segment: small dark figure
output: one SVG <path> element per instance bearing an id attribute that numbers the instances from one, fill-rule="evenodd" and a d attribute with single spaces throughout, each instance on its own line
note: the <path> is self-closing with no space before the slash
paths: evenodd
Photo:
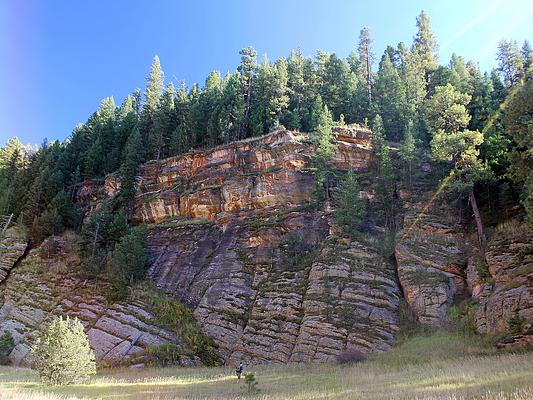
<path id="1" fill-rule="evenodd" d="M 244 370 L 244 366 L 242 360 L 239 365 L 236 368 L 236 373 L 238 380 L 239 382 L 241 378 L 241 376 Z"/>

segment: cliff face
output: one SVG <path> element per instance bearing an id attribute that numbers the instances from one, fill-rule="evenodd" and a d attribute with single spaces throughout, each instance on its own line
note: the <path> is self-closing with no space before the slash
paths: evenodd
<path id="1" fill-rule="evenodd" d="M 481 333 L 496 334 L 512 330 L 517 334 L 528 333 L 533 336 L 531 325 L 533 321 L 533 255 L 531 250 L 533 246 L 533 235 L 523 226 L 517 225 L 514 220 L 510 223 L 503 224 L 492 234 L 492 238 L 488 241 L 485 256 L 486 264 L 479 266 L 479 260 L 470 260 L 469 271 L 469 276 L 471 284 L 474 289 L 473 295 L 479 302 L 479 307 L 476 314 L 476 323 Z M 513 317 L 516 321 L 515 328 L 511 327 Z"/>
<path id="2" fill-rule="evenodd" d="M 214 337 L 224 358 L 230 361 L 241 359 L 254 362 L 321 361 L 332 360 L 347 349 L 358 349 L 366 353 L 386 349 L 392 344 L 398 327 L 399 290 L 394 279 L 394 265 L 380 255 L 375 243 L 342 243 L 330 232 L 333 228 L 329 215 L 306 208 L 314 187 L 313 176 L 309 171 L 313 147 L 306 136 L 294 132 L 282 131 L 261 138 L 219 148 L 207 153 L 197 153 L 146 165 L 142 175 L 135 217 L 136 221 L 150 224 L 149 240 L 152 263 L 149 274 L 156 285 L 172 296 L 190 306 L 203 329 Z M 351 165 L 359 171 L 370 170 L 373 160 L 368 131 L 354 128 L 339 131 L 335 163 L 340 169 Z"/>
<path id="3" fill-rule="evenodd" d="M 435 200 L 435 189 L 426 173 L 411 189 L 399 191 L 398 230 L 393 257 L 389 257 L 381 227 L 377 226 L 354 241 L 342 236 L 333 221 L 331 211 L 316 210 L 308 205 L 314 188 L 311 158 L 315 148 L 306 134 L 282 130 L 260 137 L 164 160 L 145 163 L 139 175 L 133 222 L 148 227 L 149 277 L 163 292 L 190 307 L 201 329 L 214 338 L 221 356 L 228 362 L 319 362 L 335 360 L 341 353 L 354 349 L 367 353 L 389 349 L 399 328 L 399 305 L 403 296 L 415 321 L 436 326 L 445 325 L 449 308 L 458 298 L 472 296 L 480 302 L 475 321 L 481 332 L 493 333 L 508 329 L 510 319 L 516 314 L 526 322 L 532 319 L 532 258 L 522 248 L 532 244 L 530 231 L 506 239 L 497 234 L 487 247 L 488 276 L 481 278 L 459 222 L 452 209 Z M 64 313 L 82 318 L 99 361 L 133 363 L 144 362 L 147 348 L 168 342 L 179 344 L 182 365 L 194 365 L 200 362 L 177 334 L 155 326 L 150 306 L 142 301 L 108 304 L 101 294 L 107 283 L 81 280 L 70 266 L 79 264 L 75 250 L 65 245 L 51 258 L 43 248 L 35 249 L 13 269 L 25 248 L 25 242 L 9 240 L 1 246 L 0 277 L 10 276 L 0 287 L 0 331 L 12 329 L 17 345 L 11 357 L 17 364 L 27 361 L 28 344 L 38 328 L 56 314 Z M 369 130 L 353 126 L 337 128 L 335 166 L 340 169 L 354 168 L 360 176 L 362 195 L 373 202 L 375 166 Z M 86 182 L 78 193 L 78 201 L 91 214 L 105 199 L 116 195 L 120 183 L 110 175 L 102 182 Z"/>
<path id="4" fill-rule="evenodd" d="M 464 296 L 467 291 L 465 279 L 466 275 L 466 259 L 459 217 L 454 215 L 453 209 L 438 202 L 435 196 L 435 190 L 424 184 L 423 179 L 417 188 L 402 193 L 403 207 L 402 213 L 403 217 L 402 227 L 397 234 L 396 241 L 395 255 L 398 267 L 398 274 L 405 298 L 414 320 L 423 324 L 441 326 L 446 323 L 448 310 L 453 303 L 456 296 Z"/>

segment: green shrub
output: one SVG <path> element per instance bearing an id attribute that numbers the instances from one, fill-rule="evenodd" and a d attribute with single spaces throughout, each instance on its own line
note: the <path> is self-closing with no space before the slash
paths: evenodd
<path id="1" fill-rule="evenodd" d="M 9 364 L 9 359 L 8 357 L 11 352 L 15 346 L 14 340 L 12 335 L 10 331 L 5 331 L 0 337 L 0 365 L 5 365 Z"/>
<path id="2" fill-rule="evenodd" d="M 520 317 L 518 311 L 515 311 L 512 317 L 510 318 L 509 323 L 509 332 L 512 334 L 522 333 L 522 327 L 525 321 L 524 319 Z"/>
<path id="3" fill-rule="evenodd" d="M 77 318 L 73 319 L 60 317 L 57 317 L 41 332 L 31 349 L 32 354 L 34 358 L 34 367 L 38 372 L 43 383 L 54 385 L 65 385 L 84 381 L 96 373 L 96 368 L 95 357 L 81 323 Z"/>
<path id="4" fill-rule="evenodd" d="M 281 255 L 281 263 L 288 271 L 296 271 L 303 270 L 311 266 L 316 257 L 317 253 L 316 248 L 310 243 L 298 232 L 290 232 L 282 238 L 280 245 Z"/>
<path id="5" fill-rule="evenodd" d="M 246 389 L 248 394 L 256 394 L 260 391 L 257 386 L 258 386 L 258 383 L 254 373 L 249 372 L 251 373 L 245 373 L 244 376 L 244 381 Z"/>
<path id="6" fill-rule="evenodd" d="M 164 367 L 176 365 L 179 365 L 180 359 L 180 355 L 183 354 L 183 350 L 178 346 L 172 343 L 171 343 L 150 347 L 147 350 L 151 363 L 159 366 Z"/>
<path id="7" fill-rule="evenodd" d="M 449 308 L 448 315 L 449 319 L 457 330 L 459 332 L 463 334 L 469 335 L 477 333 L 475 318 L 476 310 L 477 312 L 478 303 L 474 302 L 466 302 L 466 301 L 459 304 L 453 306 Z"/>
<path id="8" fill-rule="evenodd" d="M 148 257 L 145 248 L 145 236 L 143 232 L 136 230 L 123 236 L 113 250 L 107 255 L 107 267 L 110 274 L 118 295 L 122 294 L 124 299 L 127 295 L 126 286 L 142 279 L 145 273 L 145 268 L 148 262 Z M 120 296 L 115 300 L 121 300 Z"/>
<path id="9" fill-rule="evenodd" d="M 220 366 L 222 362 L 216 350 L 216 346 L 212 338 L 204 334 L 198 326 L 194 317 L 191 309 L 180 303 L 171 299 L 157 290 L 147 282 L 142 282 L 142 288 L 139 284 L 133 291 L 133 296 L 146 303 L 155 317 L 153 323 L 162 328 L 175 332 L 177 336 L 181 337 L 188 348 L 208 366 Z"/>

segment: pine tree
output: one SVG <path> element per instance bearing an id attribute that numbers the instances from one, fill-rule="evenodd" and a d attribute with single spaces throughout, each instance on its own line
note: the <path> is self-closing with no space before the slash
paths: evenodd
<path id="1" fill-rule="evenodd" d="M 177 92 L 174 102 L 176 125 L 171 135 L 171 139 L 169 151 L 169 155 L 172 156 L 178 155 L 184 153 L 195 146 L 196 140 L 194 135 L 193 122 L 191 116 L 190 100 L 185 85 L 182 85 L 180 89 Z"/>
<path id="2" fill-rule="evenodd" d="M 533 48 L 532 48 L 530 43 L 528 40 L 524 40 L 523 45 L 521 49 L 521 54 L 523 62 L 523 68 L 526 75 L 529 70 L 530 70 L 533 64 Z"/>
<path id="3" fill-rule="evenodd" d="M 522 57 L 516 41 L 503 39 L 498 44 L 497 60 L 499 61 L 498 69 L 501 74 L 507 88 L 511 88 L 519 83 L 523 75 L 523 68 L 524 66 Z"/>
<path id="4" fill-rule="evenodd" d="M 504 119 L 505 129 L 511 136 L 516 144 L 513 150 L 509 155 L 511 166 L 509 173 L 513 180 L 523 187 L 522 199 L 522 203 L 526 211 L 528 224 L 533 227 L 533 160 L 532 156 L 533 146 L 533 80 L 529 80 L 523 85 L 511 99 Z"/>
<path id="5" fill-rule="evenodd" d="M 219 120 L 220 125 L 219 129 L 222 142 L 227 143 L 237 139 L 239 134 L 239 130 L 243 123 L 245 111 L 245 104 L 244 99 L 241 94 L 241 79 L 239 74 L 236 72 L 231 75 L 228 74 L 224 80 L 221 101 Z"/>
<path id="6" fill-rule="evenodd" d="M 357 231 L 359 230 L 364 219 L 365 207 L 363 199 L 360 196 L 359 186 L 354 171 L 350 168 L 349 170 L 340 182 L 334 196 L 335 204 L 336 207 L 334 216 L 335 220 L 342 228 L 345 233 L 353 238 Z"/>
<path id="7" fill-rule="evenodd" d="M 157 147 L 159 150 L 156 155 L 156 159 L 164 158 L 170 156 L 170 148 L 172 144 L 172 134 L 176 126 L 175 106 L 174 101 L 176 94 L 173 84 L 171 82 L 166 88 L 161 97 L 159 107 L 154 119 L 154 134 L 157 135 Z"/>
<path id="8" fill-rule="evenodd" d="M 333 170 L 332 160 L 334 155 L 335 144 L 333 142 L 334 138 L 333 127 L 333 118 L 328 108 L 325 104 L 318 118 L 318 122 L 316 130 L 313 134 L 313 138 L 316 148 L 313 160 L 316 167 L 315 178 L 315 198 L 318 203 L 325 201 L 329 201 L 330 197 L 330 189 L 332 180 Z"/>
<path id="9" fill-rule="evenodd" d="M 374 151 L 377 157 L 377 180 L 376 197 L 381 210 L 382 210 L 386 227 L 392 230 L 394 227 L 394 212 L 395 208 L 394 199 L 394 193 L 395 189 L 394 180 L 394 173 L 388 147 L 385 142 L 385 134 L 381 117 L 378 113 L 374 118 L 372 124 L 372 132 L 373 136 L 372 141 Z"/>
<path id="10" fill-rule="evenodd" d="M 248 134 L 249 126 L 249 121 L 251 112 L 252 92 L 252 87 L 257 64 L 257 51 L 252 47 L 247 47 L 238 52 L 241 56 L 241 62 L 237 70 L 238 70 L 241 76 L 242 93 L 245 104 L 245 112 L 243 124 L 241 127 L 238 139 L 244 138 Z"/>
<path id="11" fill-rule="evenodd" d="M 437 67 L 438 61 L 438 43 L 432 30 L 429 16 L 428 16 L 423 9 L 416 20 L 416 23 L 418 30 L 414 40 L 411 52 L 419 65 L 420 71 L 424 76 L 425 82 L 429 82 L 429 74 Z"/>
<path id="12" fill-rule="evenodd" d="M 405 87 L 396 69 L 393 65 L 387 52 L 382 57 L 374 88 L 375 94 L 375 102 L 380 115 L 383 119 L 383 124 L 389 139 L 399 141 L 403 135 L 404 126 L 405 124 L 404 120 L 408 114 Z"/>
<path id="13" fill-rule="evenodd" d="M 372 102 L 372 69 L 374 61 L 374 55 L 372 49 L 372 45 L 373 41 L 371 37 L 369 27 L 364 27 L 360 32 L 359 40 L 358 45 L 359 61 L 360 69 L 360 79 L 363 83 L 367 91 L 368 103 L 371 104 Z"/>
<path id="14" fill-rule="evenodd" d="M 409 187 L 413 186 L 412 185 L 412 169 L 417 157 L 417 152 L 416 143 L 414 135 L 414 129 L 413 124 L 411 120 L 408 120 L 406 128 L 404 137 L 400 149 L 399 153 L 404 169 L 404 176 L 407 175 Z"/>
<path id="15" fill-rule="evenodd" d="M 478 147 L 483 141 L 483 135 L 479 132 L 465 129 L 468 125 L 470 118 L 466 106 L 470 100 L 470 96 L 457 91 L 450 83 L 445 86 L 436 88 L 435 93 L 427 102 L 426 109 L 426 124 L 432 136 L 431 147 L 433 160 L 450 163 L 453 167 L 451 176 L 455 179 L 451 181 L 450 187 L 460 192 L 466 192 L 474 214 L 480 242 L 484 243 L 485 237 L 484 230 L 474 191 L 474 185 L 476 181 L 482 179 L 483 168 L 478 158 L 479 152 Z"/>
<path id="16" fill-rule="evenodd" d="M 160 136 L 155 127 L 155 121 L 157 113 L 159 109 L 162 94 L 164 86 L 164 75 L 159 58 L 156 54 L 153 60 L 147 82 L 147 86 L 145 92 L 145 101 L 142 110 L 140 120 L 140 129 L 145 141 L 147 145 L 147 156 L 150 158 L 157 158 L 160 156 L 162 143 L 161 144 Z"/>
<path id="17" fill-rule="evenodd" d="M 140 165 L 143 160 L 144 146 L 141 134 L 136 128 L 128 140 L 124 152 L 123 160 L 119 171 L 119 175 L 121 184 L 120 189 L 115 200 L 117 205 L 129 211 L 132 207 L 136 192 L 136 178 Z"/>

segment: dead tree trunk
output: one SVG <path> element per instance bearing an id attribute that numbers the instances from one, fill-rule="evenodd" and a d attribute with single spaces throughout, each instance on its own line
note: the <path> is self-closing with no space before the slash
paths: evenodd
<path id="1" fill-rule="evenodd" d="M 472 186 L 469 190 L 469 201 L 471 205 L 473 211 L 477 229 L 478 237 L 481 246 L 485 245 L 485 240 L 486 240 L 482 221 L 480 213 L 478 207 L 473 188 Z"/>

